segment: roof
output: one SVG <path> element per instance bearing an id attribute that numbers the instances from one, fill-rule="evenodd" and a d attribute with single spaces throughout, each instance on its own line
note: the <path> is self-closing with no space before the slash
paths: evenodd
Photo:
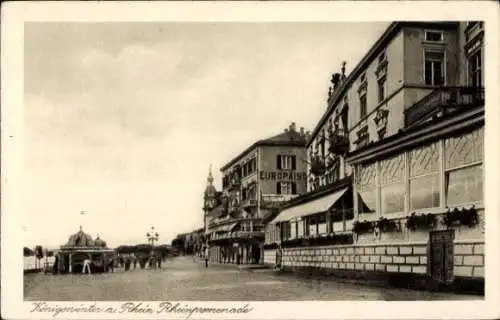
<path id="1" fill-rule="evenodd" d="M 388 27 L 352 71 L 346 79 L 334 92 L 329 102 L 327 110 L 323 115 L 312 133 L 307 143 L 306 147 L 310 146 L 314 138 L 332 113 L 337 103 L 343 96 L 347 90 L 357 78 L 399 32 L 404 27 L 417 27 L 438 28 L 442 29 L 458 27 L 458 22 L 431 21 L 427 22 L 417 21 L 405 21 L 403 22 L 393 22 Z"/>
<path id="2" fill-rule="evenodd" d="M 341 189 L 352 185 L 353 181 L 352 175 L 345 176 L 345 178 L 338 180 L 331 184 L 326 185 L 314 190 L 307 193 L 302 194 L 297 197 L 290 200 L 283 205 L 282 210 L 308 202 Z"/>
<path id="3" fill-rule="evenodd" d="M 292 146 L 305 147 L 307 142 L 305 137 L 298 132 L 289 130 L 279 134 L 266 139 L 259 140 L 251 145 L 221 168 L 220 171 L 224 171 L 230 167 L 251 151 L 257 147 L 262 146 Z"/>
<path id="4" fill-rule="evenodd" d="M 292 207 L 283 210 L 271 223 L 274 223 L 291 220 L 291 219 L 314 214 L 325 212 L 335 205 L 338 200 L 346 193 L 349 187 L 347 187 L 324 196 L 302 204 Z"/>
<path id="5" fill-rule="evenodd" d="M 91 235 L 86 233 L 81 229 L 78 232 L 70 236 L 65 246 L 70 247 L 93 247 L 94 245 L 94 241 Z"/>

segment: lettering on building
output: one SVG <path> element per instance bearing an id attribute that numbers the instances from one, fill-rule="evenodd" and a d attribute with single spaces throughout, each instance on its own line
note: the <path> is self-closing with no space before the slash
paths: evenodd
<path id="1" fill-rule="evenodd" d="M 263 180 L 271 180 L 278 181 L 282 180 L 297 181 L 306 180 L 307 177 L 306 172 L 284 171 L 271 171 L 273 172 L 265 171 L 260 171 L 260 179 Z"/>

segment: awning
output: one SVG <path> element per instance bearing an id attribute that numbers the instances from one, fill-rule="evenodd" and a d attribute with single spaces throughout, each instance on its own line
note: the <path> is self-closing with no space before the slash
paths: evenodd
<path id="1" fill-rule="evenodd" d="M 296 206 L 285 209 L 273 220 L 270 223 L 274 223 L 291 220 L 291 219 L 309 215 L 317 213 L 324 212 L 331 208 L 346 192 L 349 188 L 345 188 L 333 193 Z"/>
<path id="2" fill-rule="evenodd" d="M 232 223 L 234 224 L 229 224 L 220 226 L 211 232 L 229 232 L 233 230 L 234 228 L 238 223 Z"/>

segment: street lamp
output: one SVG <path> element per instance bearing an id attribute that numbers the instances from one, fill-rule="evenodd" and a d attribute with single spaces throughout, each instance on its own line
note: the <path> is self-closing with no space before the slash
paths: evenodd
<path id="1" fill-rule="evenodd" d="M 152 226 L 151 228 L 151 232 L 148 232 L 146 235 L 148 239 L 148 243 L 151 242 L 152 247 L 152 251 L 153 253 L 154 242 L 159 240 L 159 234 L 153 230 L 155 230 L 155 227 Z"/>

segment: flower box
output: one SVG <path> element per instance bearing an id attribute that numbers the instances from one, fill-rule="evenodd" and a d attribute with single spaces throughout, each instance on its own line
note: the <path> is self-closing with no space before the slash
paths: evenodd
<path id="1" fill-rule="evenodd" d="M 461 225 L 465 225 L 471 227 L 477 225 L 479 221 L 479 217 L 476 209 L 473 205 L 473 207 L 469 209 L 463 208 L 462 209 L 454 208 L 453 210 L 449 210 L 444 214 L 442 222 L 449 228 L 453 226 Z"/>

